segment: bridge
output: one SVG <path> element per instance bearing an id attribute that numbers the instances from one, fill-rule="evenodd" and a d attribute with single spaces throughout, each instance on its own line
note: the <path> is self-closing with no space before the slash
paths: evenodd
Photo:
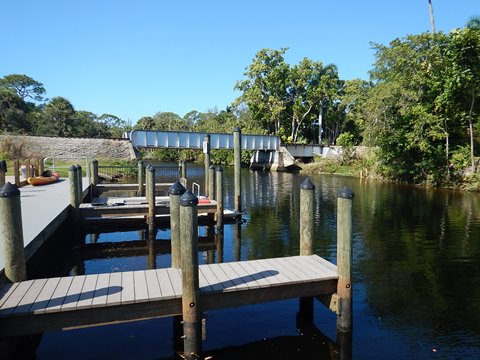
<path id="1" fill-rule="evenodd" d="M 282 170 L 291 166 L 295 165 L 295 159 L 305 159 L 312 158 L 316 155 L 323 156 L 339 155 L 338 147 L 328 147 L 321 145 L 295 144 L 282 144 L 279 136 L 269 135 L 241 134 L 241 150 L 254 150 L 255 152 L 251 160 L 251 167 L 275 170 Z M 233 134 L 176 131 L 134 130 L 129 132 L 124 133 L 122 137 L 130 140 L 132 144 L 135 148 L 161 148 L 184 149 L 194 149 L 205 150 L 206 143 L 205 138 L 208 134 L 210 149 L 233 149 Z"/>
<path id="2" fill-rule="evenodd" d="M 210 135 L 210 149 L 233 149 L 233 134 L 173 131 L 132 130 L 128 133 L 124 133 L 122 137 L 130 139 L 133 146 L 139 148 L 163 148 L 186 149 L 203 149 L 205 136 Z M 253 150 L 276 151 L 280 148 L 280 139 L 278 136 L 266 135 L 260 135 L 242 134 L 241 139 L 241 148 L 244 150 Z"/>

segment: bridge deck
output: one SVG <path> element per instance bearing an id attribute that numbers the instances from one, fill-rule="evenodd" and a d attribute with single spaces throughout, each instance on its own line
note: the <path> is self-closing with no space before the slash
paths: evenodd
<path id="1" fill-rule="evenodd" d="M 167 268 L 163 269 L 122 272 L 31 280 L 13 284 L 4 285 L 0 290 L 0 336 L 10 336 L 77 327 L 93 326 L 108 323 L 128 321 L 181 314 L 182 276 L 180 269 Z M 316 255 L 312 255 L 205 265 L 199 265 L 199 279 L 201 295 L 200 307 L 203 311 L 289 298 L 330 294 L 335 293 L 338 276 L 336 266 Z"/>

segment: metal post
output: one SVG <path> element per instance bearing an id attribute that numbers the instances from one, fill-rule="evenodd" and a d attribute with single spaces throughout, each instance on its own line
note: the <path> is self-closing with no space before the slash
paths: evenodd
<path id="1" fill-rule="evenodd" d="M 241 131 L 239 128 L 235 128 L 233 132 L 234 159 L 234 196 L 235 212 L 241 212 Z"/>
<path id="2" fill-rule="evenodd" d="M 180 182 L 176 181 L 169 189 L 170 208 L 170 218 L 171 240 L 171 246 L 172 268 L 181 268 L 181 253 L 180 230 L 180 197 L 184 194 L 186 190 Z"/>
<path id="3" fill-rule="evenodd" d="M 204 163 L 205 168 L 204 169 L 205 173 L 204 180 L 205 195 L 208 196 L 209 184 L 209 177 L 210 157 L 210 135 L 208 134 L 206 135 L 205 135 L 203 143 Z"/>
<path id="4" fill-rule="evenodd" d="M 24 251 L 24 245 L 21 208 L 20 193 L 19 188 L 8 182 L 0 188 L 0 228 L 2 232 L 4 255 L 4 271 L 7 280 L 12 283 L 26 280 L 27 276 L 26 269 L 26 263 Z"/>
<path id="5" fill-rule="evenodd" d="M 44 164 L 44 159 L 46 158 L 40 158 L 39 161 L 39 175 L 40 175 L 45 171 Z"/>
<path id="6" fill-rule="evenodd" d="M 216 219 L 218 229 L 223 227 L 224 204 L 223 203 L 223 170 L 219 165 L 216 170 L 216 194 L 217 208 Z"/>
<path id="7" fill-rule="evenodd" d="M 303 256 L 313 255 L 313 240 L 314 218 L 314 208 L 315 186 L 308 178 L 300 185 L 300 255 Z M 314 312 L 313 297 L 302 297 L 299 301 L 299 311 L 297 318 L 299 326 L 313 326 L 313 314 Z"/>
<path id="8" fill-rule="evenodd" d="M 201 328 L 202 322 L 199 303 L 199 284 L 198 261 L 198 198 L 188 190 L 180 197 L 180 226 L 182 257 L 182 308 L 183 320 L 184 342 L 184 358 L 188 360 L 197 359 L 201 353 Z"/>
<path id="9" fill-rule="evenodd" d="M 145 168 L 144 163 L 141 159 L 139 162 L 138 160 L 138 187 L 137 196 L 141 196 L 141 197 L 145 196 Z"/>
<path id="10" fill-rule="evenodd" d="M 338 276 L 337 293 L 340 298 L 340 304 L 341 314 L 337 316 L 337 331 L 342 332 L 351 332 L 352 328 L 352 271 L 351 267 L 352 261 L 353 211 L 353 203 L 354 193 L 348 187 L 344 187 L 338 194 L 337 203 L 337 262 Z"/>
<path id="11" fill-rule="evenodd" d="M 147 217 L 148 231 L 155 231 L 155 208 L 156 204 L 155 191 L 155 169 L 150 165 L 146 167 L 146 194 L 148 205 L 148 213 Z"/>
<path id="12" fill-rule="evenodd" d="M 215 166 L 211 165 L 209 168 L 209 177 L 208 184 L 209 182 L 208 194 L 208 198 L 211 200 L 215 200 L 216 195 L 215 192 Z"/>

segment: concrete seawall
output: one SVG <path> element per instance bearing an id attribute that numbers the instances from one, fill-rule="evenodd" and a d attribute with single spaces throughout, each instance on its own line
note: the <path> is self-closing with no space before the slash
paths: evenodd
<path id="1" fill-rule="evenodd" d="M 122 159 L 126 160 L 136 158 L 135 152 L 129 140 L 117 139 L 98 139 L 76 138 L 46 137 L 15 135 L 0 135 L 0 153 L 18 154 L 17 156 L 25 158 L 56 157 L 57 158 L 94 158 L 101 159 L 105 158 L 114 159 Z"/>

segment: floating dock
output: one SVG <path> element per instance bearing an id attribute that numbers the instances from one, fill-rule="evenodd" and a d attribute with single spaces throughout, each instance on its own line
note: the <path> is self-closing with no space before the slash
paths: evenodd
<path id="1" fill-rule="evenodd" d="M 63 329 L 92 326 L 136 320 L 178 315 L 182 314 L 182 273 L 180 269 L 165 268 L 152 270 L 120 272 L 29 280 L 17 283 L 4 285 L 0 290 L 0 336 L 14 336 Z M 290 298 L 333 294 L 336 290 L 338 276 L 336 266 L 316 255 L 310 255 L 216 264 L 199 265 L 200 307 L 204 311 Z"/>

